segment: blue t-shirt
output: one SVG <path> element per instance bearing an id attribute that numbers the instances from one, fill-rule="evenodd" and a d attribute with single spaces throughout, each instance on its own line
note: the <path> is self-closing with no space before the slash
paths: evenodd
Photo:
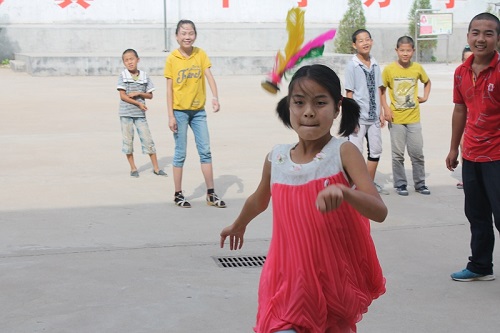
<path id="1" fill-rule="evenodd" d="M 353 92 L 353 99 L 360 105 L 360 118 L 359 123 L 366 125 L 377 123 L 379 120 L 381 106 L 380 101 L 379 89 L 382 85 L 381 74 L 380 68 L 376 60 L 372 57 L 370 57 L 371 65 L 370 69 L 363 64 L 355 54 L 350 62 L 348 62 L 345 72 L 345 89 Z"/>

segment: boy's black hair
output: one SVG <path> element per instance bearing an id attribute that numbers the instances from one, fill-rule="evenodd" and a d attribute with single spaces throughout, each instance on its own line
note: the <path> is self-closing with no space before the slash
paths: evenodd
<path id="1" fill-rule="evenodd" d="M 177 35 L 181 26 L 185 24 L 190 24 L 192 26 L 196 36 L 197 34 L 197 32 L 196 27 L 193 21 L 189 20 L 187 20 L 183 19 L 179 21 L 176 27 L 175 34 Z"/>
<path id="2" fill-rule="evenodd" d="M 340 80 L 335 72 L 327 66 L 318 64 L 301 67 L 294 75 L 289 84 L 288 91 L 288 95 L 279 101 L 276 109 L 278 116 L 287 128 L 291 128 L 289 102 L 291 94 L 296 83 L 304 79 L 309 79 L 314 81 L 325 88 L 329 93 L 337 106 L 342 99 L 342 114 L 338 134 L 342 136 L 348 136 L 353 133 L 358 125 L 360 114 L 360 108 L 356 101 L 350 98 L 342 97 Z"/>
<path id="3" fill-rule="evenodd" d="M 472 22 L 478 20 L 485 20 L 495 22 L 497 26 L 496 29 L 497 35 L 500 35 L 500 21 L 498 17 L 488 12 L 483 12 L 473 17 L 469 24 L 468 31 L 469 33 L 471 29 Z"/>
<path id="4" fill-rule="evenodd" d="M 123 57 L 126 53 L 132 53 L 138 58 L 139 58 L 138 53 L 133 49 L 126 49 L 122 54 L 122 59 Z"/>
<path id="5" fill-rule="evenodd" d="M 403 44 L 410 44 L 414 50 L 415 46 L 415 44 L 413 38 L 409 36 L 403 36 L 399 38 L 398 37 L 397 44 L 396 48 L 398 48 Z"/>
<path id="6" fill-rule="evenodd" d="M 355 43 L 356 41 L 357 35 L 359 35 L 359 34 L 364 32 L 368 34 L 371 40 L 372 37 L 369 31 L 365 29 L 359 29 L 355 31 L 352 35 L 352 42 Z"/>

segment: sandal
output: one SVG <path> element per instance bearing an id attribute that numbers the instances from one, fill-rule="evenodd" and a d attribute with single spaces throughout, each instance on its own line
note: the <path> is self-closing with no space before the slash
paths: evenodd
<path id="1" fill-rule="evenodd" d="M 456 187 L 458 188 L 456 189 L 463 189 L 463 184 L 464 183 L 461 182 L 457 183 Z"/>
<path id="2" fill-rule="evenodd" d="M 207 205 L 212 206 L 214 206 L 220 208 L 225 208 L 226 206 L 225 202 L 218 197 L 215 193 L 210 193 L 212 194 L 207 194 L 206 201 L 207 201 Z"/>
<path id="3" fill-rule="evenodd" d="M 184 208 L 191 208 L 191 204 L 186 200 L 182 192 L 178 193 L 180 194 L 175 195 L 174 201 L 177 206 Z"/>

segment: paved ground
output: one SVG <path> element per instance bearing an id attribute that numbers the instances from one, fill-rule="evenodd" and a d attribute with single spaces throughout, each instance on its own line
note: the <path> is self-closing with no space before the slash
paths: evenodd
<path id="1" fill-rule="evenodd" d="M 0 140 L 0 264 L 0 332 L 14 333 L 45 332 L 55 333 L 162 332 L 184 333 L 193 332 L 250 332 L 254 321 L 259 268 L 230 269 L 217 267 L 212 256 L 266 254 L 271 232 L 270 212 L 263 213 L 249 226 L 245 248 L 236 254 L 218 248 L 219 231 L 236 217 L 245 199 L 257 186 L 265 154 L 277 143 L 296 141 L 293 133 L 282 126 L 273 114 L 277 98 L 261 91 L 260 76 L 217 77 L 223 111 L 209 116 L 217 191 L 229 205 L 226 210 L 205 206 L 203 180 L 192 141 L 185 170 L 184 190 L 194 207 L 187 211 L 172 204 L 173 179 L 154 176 L 147 156 L 136 154 L 141 178 L 130 179 L 127 162 L 120 151 L 121 137 L 117 114 L 118 96 L 115 77 L 34 77 L 0 68 Z M 396 195 L 391 187 L 389 134 L 383 130 L 385 153 L 380 164 L 376 180 L 392 192 L 383 198 L 391 211 L 384 224 L 373 224 L 373 235 L 387 280 L 387 293 L 374 303 L 359 325 L 359 332 L 381 333 L 462 332 L 499 332 L 500 279 L 492 282 L 460 283 L 450 281 L 449 274 L 464 267 L 468 254 L 468 224 L 463 214 L 463 193 L 455 188 L 460 169 L 452 175 L 445 167 L 444 161 L 449 145 L 453 65 L 434 64 L 426 66 L 432 81 L 431 96 L 422 113 L 428 183 L 433 195 L 425 196 L 411 192 L 407 198 Z M 167 126 L 164 78 L 152 77 L 158 89 L 149 105 L 149 121 L 157 146 L 160 165 L 170 174 L 174 142 Z M 497 246 L 495 264 L 499 265 L 499 251 Z"/>

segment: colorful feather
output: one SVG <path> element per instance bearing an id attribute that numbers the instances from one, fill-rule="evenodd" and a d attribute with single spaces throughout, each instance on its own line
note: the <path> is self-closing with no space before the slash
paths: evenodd
<path id="1" fill-rule="evenodd" d="M 305 12 L 299 8 L 293 8 L 288 11 L 286 21 L 287 23 L 288 39 L 287 43 L 285 47 L 285 54 L 284 59 L 280 57 L 278 67 L 276 70 L 278 73 L 282 73 L 286 65 L 291 58 L 299 51 L 304 40 L 304 16 Z"/>
<path id="2" fill-rule="evenodd" d="M 306 57 L 310 58 L 315 56 L 309 56 L 307 55 L 312 52 L 317 54 L 316 56 L 321 56 L 323 52 L 325 42 L 329 40 L 333 39 L 337 31 L 333 29 L 322 34 L 309 42 L 292 57 L 287 63 L 285 67 L 285 71 L 286 71 L 292 68 Z M 318 48 L 321 48 L 320 52 L 315 52 L 313 51 L 319 51 Z"/>
<path id="3" fill-rule="evenodd" d="M 279 84 L 284 74 L 305 59 L 310 58 L 318 57 L 323 54 L 325 42 L 334 38 L 336 31 L 333 29 L 322 34 L 309 42 L 301 48 L 300 46 L 304 39 L 304 11 L 299 8 L 293 8 L 288 12 L 287 19 L 287 28 L 289 37 L 285 49 L 285 55 L 280 51 L 277 53 L 274 66 L 272 71 L 269 75 L 269 79 L 261 83 L 265 90 L 275 94 L 279 89 Z"/>
<path id="4" fill-rule="evenodd" d="M 297 7 L 289 10 L 286 18 L 288 35 L 288 40 L 285 49 L 285 55 L 280 51 L 277 52 L 273 69 L 269 76 L 271 78 L 266 83 L 264 82 L 262 86 L 267 90 L 271 92 L 277 92 L 279 89 L 277 85 L 280 82 L 285 70 L 286 65 L 293 56 L 299 51 L 304 39 L 304 17 L 305 11 Z"/>

